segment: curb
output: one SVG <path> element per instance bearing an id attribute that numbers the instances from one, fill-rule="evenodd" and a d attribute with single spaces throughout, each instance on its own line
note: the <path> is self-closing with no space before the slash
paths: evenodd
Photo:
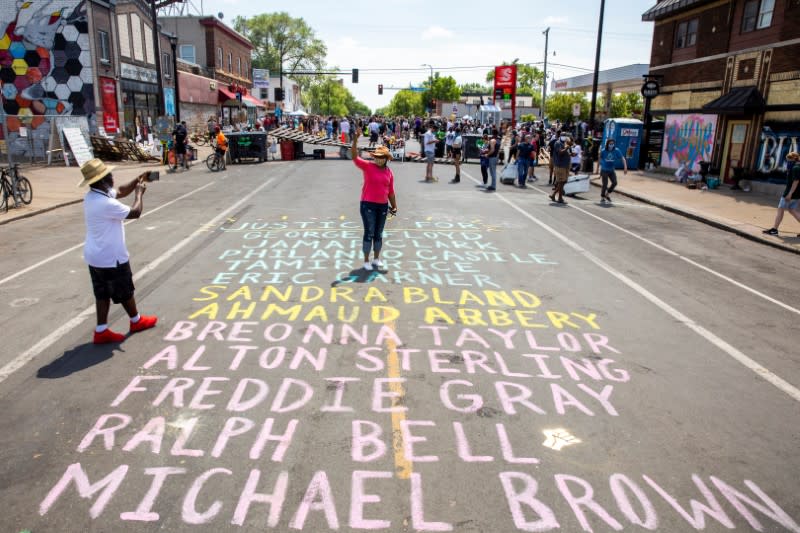
<path id="1" fill-rule="evenodd" d="M 83 202 L 83 199 L 78 199 L 74 200 L 60 203 L 44 208 L 34 210 L 28 213 L 23 214 L 14 216 L 10 218 L 4 220 L 0 220 L 0 226 L 19 220 L 28 218 L 50 211 L 63 207 L 74 204 Z"/>
<path id="2" fill-rule="evenodd" d="M 701 214 L 658 201 L 651 198 L 617 188 L 614 192 L 622 195 L 685 217 L 737 235 L 752 241 L 796 254 L 800 254 L 800 249 L 771 241 L 761 237 L 738 229 L 714 219 L 705 216 Z M 600 187 L 601 185 L 590 179 L 593 186 Z"/>

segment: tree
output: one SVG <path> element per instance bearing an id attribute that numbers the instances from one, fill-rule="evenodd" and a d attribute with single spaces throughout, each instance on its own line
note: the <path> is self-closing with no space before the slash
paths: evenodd
<path id="1" fill-rule="evenodd" d="M 462 94 L 467 93 L 476 93 L 479 95 L 487 95 L 491 94 L 492 90 L 491 88 L 475 82 L 460 85 L 459 88 Z"/>
<path id="2" fill-rule="evenodd" d="M 630 93 L 613 94 L 608 118 L 633 118 L 642 116 L 644 104 L 642 95 L 636 92 Z M 600 95 L 598 99 L 598 109 L 605 109 L 605 95 Z"/>
<path id="3" fill-rule="evenodd" d="M 271 75 L 278 75 L 282 69 L 285 76 L 294 78 L 293 73 L 300 70 L 320 70 L 324 66 L 327 49 L 323 41 L 317 38 L 314 32 L 302 18 L 293 18 L 286 12 L 260 14 L 250 18 L 238 16 L 233 21 L 234 28 L 250 40 L 254 46 L 252 67 L 269 69 Z M 296 80 L 304 90 L 308 89 L 313 80 L 298 76 Z"/>
<path id="4" fill-rule="evenodd" d="M 429 89 L 423 95 L 423 101 L 433 109 L 432 100 L 443 101 L 454 101 L 459 99 L 461 95 L 461 91 L 457 85 L 455 79 L 450 76 L 442 77 L 437 71 L 432 80 L 433 84 L 432 88 L 430 78 L 421 85 Z"/>
<path id="5" fill-rule="evenodd" d="M 347 114 L 348 110 L 346 106 L 346 97 L 347 90 L 335 79 L 328 77 L 320 83 L 313 83 L 306 92 L 308 99 L 308 107 L 311 112 L 316 114 L 325 115 L 343 116 Z"/>
<path id="6" fill-rule="evenodd" d="M 558 119 L 563 123 L 574 119 L 572 112 L 572 105 L 575 103 L 581 103 L 581 113 L 578 118 L 587 120 L 590 112 L 590 104 L 584 93 L 557 92 L 548 96 L 546 103 L 546 110 L 548 118 L 552 121 Z"/>
<path id="7" fill-rule="evenodd" d="M 382 114 L 386 116 L 404 116 L 409 117 L 424 114 L 423 93 L 413 92 L 409 90 L 401 90 L 396 93 L 389 105 L 381 110 Z"/>

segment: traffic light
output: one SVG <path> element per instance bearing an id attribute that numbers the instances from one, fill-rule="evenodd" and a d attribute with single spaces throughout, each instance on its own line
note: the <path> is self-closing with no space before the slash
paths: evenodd
<path id="1" fill-rule="evenodd" d="M 501 88 L 495 88 L 494 93 L 494 102 L 493 102 L 495 105 L 499 105 L 499 101 L 503 100 L 503 89 Z"/>
<path id="2" fill-rule="evenodd" d="M 284 96 L 283 89 L 279 87 L 275 88 L 274 98 L 276 102 L 284 100 Z"/>
<path id="3" fill-rule="evenodd" d="M 353 68 L 352 71 L 352 83 L 358 83 L 359 79 L 359 71 L 357 68 Z"/>
<path id="4" fill-rule="evenodd" d="M 380 84 L 378 86 L 378 94 L 381 95 L 383 94 L 383 86 L 384 85 Z"/>

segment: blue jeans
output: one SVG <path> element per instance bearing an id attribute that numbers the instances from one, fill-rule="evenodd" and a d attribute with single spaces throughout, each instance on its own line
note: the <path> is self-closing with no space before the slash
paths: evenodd
<path id="1" fill-rule="evenodd" d="M 488 157 L 488 165 L 489 171 L 491 178 L 491 183 L 490 188 L 496 188 L 497 176 L 497 169 L 498 157 Z"/>
<path id="2" fill-rule="evenodd" d="M 528 170 L 530 166 L 530 159 L 526 158 L 517 158 L 518 182 L 520 186 L 525 185 L 527 177 Z"/>
<path id="3" fill-rule="evenodd" d="M 382 248 L 382 236 L 388 213 L 388 204 L 382 204 L 371 202 L 361 201 L 360 208 L 360 212 L 364 227 L 364 231 L 362 249 L 364 254 L 368 255 L 372 249 L 377 254 L 379 254 Z"/>

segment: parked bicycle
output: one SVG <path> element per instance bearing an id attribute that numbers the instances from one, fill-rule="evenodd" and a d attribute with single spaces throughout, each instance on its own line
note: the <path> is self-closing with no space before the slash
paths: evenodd
<path id="1" fill-rule="evenodd" d="M 199 146 L 205 146 L 211 142 L 211 135 L 207 132 L 200 133 L 194 132 L 189 138 L 191 142 Z"/>
<path id="2" fill-rule="evenodd" d="M 215 152 L 208 156 L 206 160 L 206 163 L 209 169 L 214 172 L 224 169 L 224 160 L 225 154 L 219 154 L 216 149 Z"/>
<path id="3" fill-rule="evenodd" d="M 30 204 L 32 200 L 32 187 L 30 181 L 25 177 L 20 175 L 18 169 L 19 164 L 14 164 L 13 166 L 0 168 L 0 186 L 2 189 L 2 198 L 0 198 L 0 211 L 7 212 L 8 208 L 9 198 L 13 198 L 15 207 L 19 207 L 20 203 L 25 204 Z"/>

